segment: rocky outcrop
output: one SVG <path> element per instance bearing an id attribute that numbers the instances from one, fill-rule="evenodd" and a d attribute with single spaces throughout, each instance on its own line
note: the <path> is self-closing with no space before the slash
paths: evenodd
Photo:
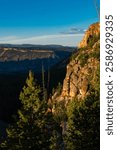
<path id="1" fill-rule="evenodd" d="M 37 59 L 48 58 L 52 58 L 50 57 L 54 58 L 55 57 L 55 53 L 53 51 L 41 50 L 35 50 L 25 49 L 9 48 L 0 48 L 0 62 L 3 62 L 8 61 L 6 62 L 12 61 L 16 61 L 31 60 Z"/>
<path id="2" fill-rule="evenodd" d="M 61 96 L 64 97 L 69 97 L 70 99 L 76 97 L 76 96 L 80 98 L 81 98 L 85 97 L 88 93 L 89 84 L 90 85 L 91 85 L 94 79 L 94 76 L 96 72 L 99 67 L 99 60 L 96 58 L 91 57 L 87 59 L 87 63 L 82 67 L 79 60 L 78 62 L 77 59 L 77 58 L 74 60 L 70 62 L 70 65 L 69 63 L 67 67 L 67 71 L 66 78 L 64 80 L 63 84 L 63 88 Z"/>
<path id="3" fill-rule="evenodd" d="M 0 73 L 22 73 L 30 71 L 28 70 L 32 70 L 35 72 L 41 72 L 42 65 L 42 61 L 44 66 L 45 71 L 49 68 L 53 67 L 54 66 L 58 63 L 58 64 L 62 62 L 62 60 L 66 60 L 71 56 L 69 55 L 73 52 L 74 48 L 69 47 L 57 46 L 43 46 L 39 47 L 37 46 L 35 50 L 35 46 L 29 47 L 27 47 L 21 48 L 21 45 L 18 46 L 20 47 L 0 47 Z M 66 64 L 68 63 L 63 63 L 64 66 L 68 65 Z M 41 47 L 45 49 L 40 49 Z M 48 48 L 50 47 L 51 49 Z"/>
<path id="4" fill-rule="evenodd" d="M 60 96 L 54 97 L 55 100 L 60 101 L 65 100 L 66 102 L 76 97 L 82 99 L 88 95 L 89 93 L 90 95 L 90 90 L 91 88 L 96 89 L 99 84 L 99 75 L 100 55 L 99 57 L 100 51 L 100 43 L 99 36 L 100 32 L 99 27 L 99 23 L 94 23 L 96 24 L 91 25 L 87 31 L 83 39 L 80 43 L 79 45 L 80 49 L 78 49 L 78 52 L 72 56 L 72 60 L 70 62 L 67 66 L 67 70 L 65 79 L 64 79 L 62 91 Z M 90 45 L 88 45 L 88 40 L 91 40 L 92 44 L 92 46 Z M 94 40 L 93 37 L 97 36 L 96 37 L 98 36 L 98 39 Z"/>
<path id="5" fill-rule="evenodd" d="M 92 24 L 86 32 L 84 37 L 82 41 L 80 42 L 78 46 L 79 48 L 86 47 L 87 46 L 90 39 L 94 36 L 98 36 L 100 31 L 100 23 L 94 23 L 96 24 Z"/>

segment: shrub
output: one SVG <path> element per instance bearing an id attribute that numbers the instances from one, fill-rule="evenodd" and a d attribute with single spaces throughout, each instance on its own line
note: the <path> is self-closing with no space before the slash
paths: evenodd
<path id="1" fill-rule="evenodd" d="M 92 36 L 91 36 L 88 41 L 88 47 L 92 47 L 94 44 L 95 43 L 100 39 L 100 34 Z"/>
<path id="2" fill-rule="evenodd" d="M 80 54 L 78 58 L 79 61 L 80 59 L 80 63 L 81 67 L 84 67 L 85 63 L 86 64 L 89 57 L 88 54 Z"/>

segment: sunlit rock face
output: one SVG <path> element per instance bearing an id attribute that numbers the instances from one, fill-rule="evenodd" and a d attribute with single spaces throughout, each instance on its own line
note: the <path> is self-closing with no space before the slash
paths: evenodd
<path id="1" fill-rule="evenodd" d="M 96 88 L 97 72 L 99 72 L 100 58 L 99 53 L 100 55 L 100 41 L 99 37 L 100 33 L 100 24 L 98 23 L 94 23 L 96 24 L 92 24 L 86 32 L 84 37 L 82 41 L 80 42 L 78 51 L 76 52 L 74 56 L 71 60 L 67 66 L 66 76 L 64 80 L 61 95 L 54 97 L 54 99 L 60 101 L 64 100 L 67 101 L 72 99 L 76 97 L 80 99 L 81 99 L 85 98 L 89 93 L 90 95 L 90 87 L 94 88 L 94 89 Z M 95 36 L 97 38 L 98 36 L 98 39 L 95 40 Z M 90 41 L 90 45 L 87 44 L 89 44 L 88 42 Z"/>
<path id="2" fill-rule="evenodd" d="M 89 39 L 93 37 L 94 36 L 98 36 L 100 31 L 100 23 L 99 22 L 91 25 L 90 26 L 88 30 L 87 30 L 83 39 L 79 44 L 78 46 L 79 48 L 86 47 L 89 41 Z"/>

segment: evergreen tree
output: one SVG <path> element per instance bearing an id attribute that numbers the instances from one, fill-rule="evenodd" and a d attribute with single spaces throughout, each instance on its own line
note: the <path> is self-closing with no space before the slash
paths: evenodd
<path id="1" fill-rule="evenodd" d="M 65 136 L 65 142 L 66 150 L 99 150 L 100 144 L 100 115 L 99 110 L 100 112 L 99 101 L 99 94 L 93 92 L 93 93 L 84 100 L 83 101 L 79 101 L 76 99 L 71 102 L 68 107 L 67 114 L 68 118 L 66 135 Z"/>
<path id="2" fill-rule="evenodd" d="M 53 132 L 52 136 L 50 140 L 51 142 L 50 146 L 50 150 L 64 150 L 64 144 L 62 134 L 62 127 L 61 129 L 59 125 L 58 130 L 57 127 L 55 131 L 54 129 Z"/>
<path id="3" fill-rule="evenodd" d="M 19 118 L 16 124 L 15 124 L 11 126 L 7 129 L 7 137 L 5 141 L 1 143 L 1 149 L 10 150 L 29 150 L 27 149 L 36 150 L 44 150 L 49 149 L 50 144 L 50 140 L 52 133 L 53 124 L 54 124 L 52 117 L 52 114 L 48 112 L 47 102 L 43 100 L 41 102 L 40 97 L 40 95 L 41 91 L 39 86 L 37 85 L 35 79 L 34 80 L 34 75 L 30 70 L 29 75 L 29 76 L 26 81 L 26 86 L 24 86 L 22 91 L 20 94 L 20 98 L 22 106 L 22 107 L 18 112 Z"/>

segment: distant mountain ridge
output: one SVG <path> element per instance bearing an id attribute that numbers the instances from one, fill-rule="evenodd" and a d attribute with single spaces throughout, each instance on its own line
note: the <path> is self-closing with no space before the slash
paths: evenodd
<path id="1" fill-rule="evenodd" d="M 45 49 L 47 50 L 52 49 L 57 49 L 55 50 L 60 49 L 67 49 L 65 48 L 69 49 L 68 48 L 72 50 L 72 49 L 76 47 L 65 46 L 53 44 L 49 45 L 41 45 L 27 44 L 0 44 L 0 48 L 30 48 L 34 49 L 32 48 Z"/>
<path id="2" fill-rule="evenodd" d="M 18 45 L 4 44 L 0 44 L 0 73 L 4 73 L 19 72 L 26 72 L 30 70 L 37 71 L 37 70 L 40 71 L 41 69 L 42 61 L 46 70 L 49 66 L 49 68 L 62 60 L 66 59 L 75 49 L 76 48 L 71 47 L 67 47 L 59 45 L 36 45 L 26 44 Z"/>

